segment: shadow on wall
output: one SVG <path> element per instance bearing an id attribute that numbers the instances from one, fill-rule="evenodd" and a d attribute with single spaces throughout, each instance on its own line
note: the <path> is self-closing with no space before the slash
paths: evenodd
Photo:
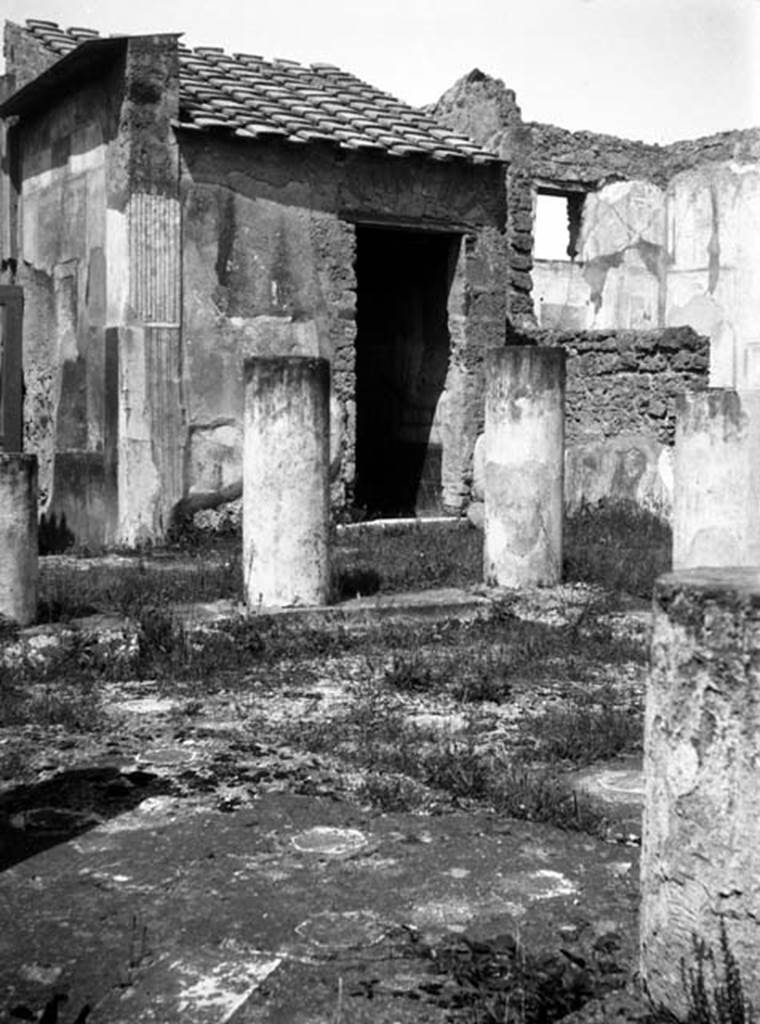
<path id="1" fill-rule="evenodd" d="M 38 526 L 38 549 L 40 555 L 59 554 L 72 547 L 76 539 L 74 533 L 68 528 L 65 513 L 62 513 L 59 518 L 55 513 L 51 513 L 49 517 L 43 514 L 40 518 Z"/>
<path id="2" fill-rule="evenodd" d="M 592 504 L 583 502 L 574 510 L 566 512 L 564 527 L 564 580 L 599 584 L 611 590 L 625 592 L 647 600 L 651 598 L 654 582 L 658 576 L 672 569 L 672 534 L 670 526 L 658 516 L 629 499 L 608 499 Z"/>

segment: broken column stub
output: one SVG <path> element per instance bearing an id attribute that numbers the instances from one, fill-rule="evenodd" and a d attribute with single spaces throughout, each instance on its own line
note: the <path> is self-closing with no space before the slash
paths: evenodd
<path id="1" fill-rule="evenodd" d="M 28 625 L 35 620 L 37 612 L 38 558 L 37 517 L 37 481 L 38 469 L 36 456 L 17 453 L 0 453 L 0 614 L 23 626 Z"/>
<path id="2" fill-rule="evenodd" d="M 760 566 L 760 391 L 710 388 L 702 391 L 686 393 L 678 396 L 674 469 L 673 535 L 673 569 L 677 570 L 705 566 Z"/>
<path id="3" fill-rule="evenodd" d="M 760 806 L 760 568 L 700 568 L 664 575 L 655 584 L 651 667 L 646 700 L 645 733 L 645 804 L 641 867 L 641 971 L 652 997 L 685 1019 L 686 1012 L 679 960 L 694 968 L 693 934 L 713 948 L 721 978 L 720 919 L 724 919 L 729 945 L 739 967 L 747 999 L 760 1007 Z"/>
<path id="4" fill-rule="evenodd" d="M 565 354 L 563 349 L 517 346 L 489 350 L 486 360 L 485 449 L 485 522 L 484 575 L 487 584 L 505 586 L 555 585 L 561 580 L 563 499 Z"/>
<path id="5" fill-rule="evenodd" d="M 251 357 L 244 362 L 243 531 L 244 586 L 248 608 L 325 604 L 329 594 L 329 409 L 330 371 L 328 361 L 322 358 L 293 356 L 285 357 Z"/>

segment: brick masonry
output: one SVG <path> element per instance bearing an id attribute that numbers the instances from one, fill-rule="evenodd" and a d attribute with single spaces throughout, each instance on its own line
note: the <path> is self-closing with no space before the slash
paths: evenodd
<path id="1" fill-rule="evenodd" d="M 650 435 L 662 444 L 673 444 L 675 429 L 675 407 L 677 394 L 706 387 L 709 358 L 709 340 L 686 327 L 646 331 L 590 331 L 568 332 L 545 330 L 517 333 L 510 338 L 510 344 L 531 344 L 564 348 L 567 354 L 566 410 L 566 441 L 571 444 L 590 438 L 611 438 L 624 433 Z"/>

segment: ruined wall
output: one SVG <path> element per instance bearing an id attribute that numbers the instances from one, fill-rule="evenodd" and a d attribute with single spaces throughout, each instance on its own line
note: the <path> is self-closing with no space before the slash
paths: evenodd
<path id="1" fill-rule="evenodd" d="M 617 181 L 587 195 L 584 204 L 577 260 L 535 260 L 532 271 L 534 306 L 538 322 L 543 328 L 569 329 L 644 329 L 664 326 L 665 294 L 668 255 L 666 245 L 666 194 L 660 187 L 645 181 Z"/>
<path id="2" fill-rule="evenodd" d="M 706 387 L 708 364 L 708 340 L 687 327 L 659 330 L 628 331 L 624 330 L 570 332 L 539 330 L 513 337 L 510 342 L 564 347 L 567 355 L 566 410 L 566 439 L 571 443 L 591 437 L 611 438 L 623 433 L 650 434 L 662 444 L 672 444 L 675 430 L 675 400 L 678 392 Z"/>
<path id="3" fill-rule="evenodd" d="M 571 191 L 589 191 L 608 179 L 631 176 L 631 168 L 642 178 L 660 175 L 661 151 L 659 147 L 588 132 L 571 132 L 554 126 L 524 122 L 513 91 L 505 88 L 503 83 L 475 70 L 459 81 L 428 110 L 443 123 L 467 135 L 509 162 L 507 173 L 509 258 L 508 311 L 512 325 L 529 327 L 536 322 L 532 291 L 534 283 L 533 230 L 536 191 L 539 186 L 561 185 Z M 557 298 L 579 287 L 570 270 L 561 280 L 548 301 L 556 304 Z M 558 273 L 564 268 L 551 267 L 547 274 Z"/>
<path id="4" fill-rule="evenodd" d="M 668 325 L 689 324 L 710 337 L 710 381 L 713 386 L 748 388 L 760 388 L 760 164 L 760 160 L 753 163 L 733 162 L 707 165 L 677 174 L 669 183 L 666 195 L 667 269 L 663 321 Z"/>
<path id="5" fill-rule="evenodd" d="M 107 403 L 116 388 L 107 354 L 106 203 L 108 149 L 114 145 L 118 129 L 118 71 L 106 81 L 85 86 L 62 99 L 53 111 L 23 120 L 17 129 L 21 199 L 17 245 L 18 283 L 24 287 L 25 448 L 38 454 L 41 510 L 48 516 L 66 517 L 68 529 L 81 536 L 104 535 L 115 504 L 115 426 Z"/>
<path id="6" fill-rule="evenodd" d="M 576 261 L 536 261 L 532 270 L 537 318 L 542 327 L 565 329 L 638 328 L 689 325 L 711 339 L 710 378 L 714 386 L 756 387 L 760 382 L 760 279 L 757 268 L 760 262 L 760 163 L 710 163 L 675 175 L 664 189 L 645 181 L 614 182 L 589 195 L 585 202 L 579 256 Z"/>
<path id="7" fill-rule="evenodd" d="M 562 346 L 567 352 L 565 494 L 566 505 L 571 511 L 584 501 L 593 504 L 602 499 L 630 499 L 667 519 L 672 506 L 672 446 L 674 441 L 677 394 L 707 386 L 710 341 L 687 327 L 658 330 L 626 331 L 532 332 L 523 339 L 541 345 Z"/>
<path id="8" fill-rule="evenodd" d="M 667 521 L 672 511 L 672 462 L 677 394 L 707 387 L 709 340 L 686 327 L 657 330 L 625 331 L 554 331 L 550 330 L 510 331 L 506 342 L 511 345 L 562 346 L 566 352 L 565 441 L 565 507 L 571 512 L 584 502 L 594 505 L 602 500 L 631 500 Z M 475 504 L 483 501 L 484 448 L 482 435 L 476 443 L 472 495 Z M 476 522 L 481 512 L 477 510 L 472 514 Z"/>
<path id="9" fill-rule="evenodd" d="M 586 189 L 596 188 L 606 180 L 616 179 L 641 178 L 658 182 L 663 182 L 663 148 L 658 145 L 618 138 L 612 135 L 583 131 L 574 132 L 557 126 L 528 121 L 522 135 L 512 147 L 515 157 L 530 170 L 533 179 L 545 183 L 577 184 Z"/>
<path id="10" fill-rule="evenodd" d="M 756 280 L 757 250 L 750 225 L 757 222 L 757 173 L 760 162 L 760 129 L 722 132 L 714 136 L 660 146 L 584 131 L 573 132 L 551 125 L 523 121 L 513 93 L 500 82 L 476 70 L 458 82 L 430 109 L 434 116 L 508 160 L 510 261 L 508 310 L 513 325 L 568 329 L 661 327 L 686 323 L 712 338 L 713 384 L 755 386 L 760 374 L 757 326 L 760 316 L 760 294 Z M 533 230 L 536 194 L 540 188 L 585 196 L 581 242 L 576 260 L 535 260 Z"/>
<path id="11" fill-rule="evenodd" d="M 458 232 L 465 236 L 448 300 L 451 353 L 446 383 L 435 414 L 434 429 L 442 444 L 442 481 L 445 505 L 458 508 L 464 499 L 472 448 L 482 410 L 482 362 L 485 348 L 502 341 L 505 310 L 503 225 L 505 220 L 502 169 L 446 166 L 411 159 L 400 161 L 364 156 L 337 159 L 333 149 L 237 143 L 182 133 L 184 383 L 187 429 L 185 508 L 210 507 L 240 492 L 241 468 L 242 359 L 249 354 L 290 352 L 325 356 L 332 363 L 331 460 L 333 502 L 338 505 L 351 498 L 355 469 L 355 348 L 356 330 L 355 223 Z"/>

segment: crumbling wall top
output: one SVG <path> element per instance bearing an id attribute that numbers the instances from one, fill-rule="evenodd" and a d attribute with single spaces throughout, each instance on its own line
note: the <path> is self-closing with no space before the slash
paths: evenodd
<path id="1" fill-rule="evenodd" d="M 619 138 L 612 135 L 586 131 L 573 131 L 550 124 L 523 121 L 514 91 L 507 88 L 503 82 L 475 69 L 458 81 L 426 110 L 447 126 L 469 135 L 478 143 L 511 163 L 514 171 L 523 172 L 540 184 L 568 187 L 596 188 L 610 180 L 641 179 L 663 186 L 676 174 L 703 164 L 730 160 L 760 160 L 760 128 L 728 131 L 694 140 L 685 140 L 663 145 Z"/>

